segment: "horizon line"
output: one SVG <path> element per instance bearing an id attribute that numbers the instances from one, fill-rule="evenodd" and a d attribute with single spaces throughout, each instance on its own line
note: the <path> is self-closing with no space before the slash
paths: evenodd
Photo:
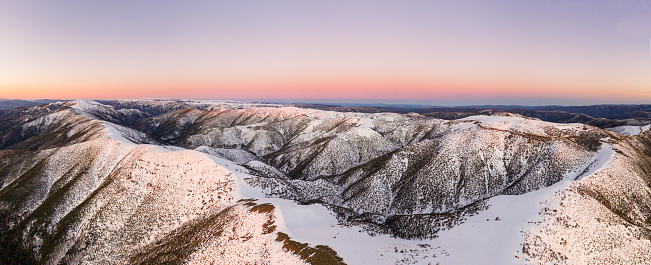
<path id="1" fill-rule="evenodd" d="M 289 99 L 285 100 L 271 99 L 267 100 L 263 99 L 238 99 L 216 98 L 154 98 L 150 97 L 136 98 L 120 98 L 96 99 L 82 97 L 74 99 L 62 99 L 46 98 L 32 99 L 10 98 L 0 98 L 0 102 L 5 101 L 17 100 L 30 102 L 39 101 L 74 101 L 80 99 L 89 99 L 95 101 L 139 100 L 160 100 L 181 101 L 185 100 L 196 101 L 227 101 L 246 102 L 259 103 L 282 104 L 313 104 L 332 105 L 355 106 L 365 106 L 369 107 L 376 106 L 413 106 L 436 107 L 489 107 L 493 106 L 498 107 L 544 107 L 559 106 L 563 107 L 582 106 L 624 106 L 647 105 L 651 105 L 651 103 L 613 103 L 559 104 L 542 104 L 538 105 L 534 104 L 484 103 L 454 104 L 447 104 L 425 103 L 420 100 L 409 101 L 409 100 L 392 101 L 380 99 L 300 99 Z"/>

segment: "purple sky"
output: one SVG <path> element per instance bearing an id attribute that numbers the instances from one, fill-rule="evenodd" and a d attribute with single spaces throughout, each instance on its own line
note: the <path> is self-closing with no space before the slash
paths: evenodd
<path id="1" fill-rule="evenodd" d="M 139 97 L 269 99 L 415 101 L 442 104 L 553 104 L 642 103 L 651 101 L 651 1 L 298 1 L 0 1 L 0 97 L 11 98 L 114 98 Z"/>

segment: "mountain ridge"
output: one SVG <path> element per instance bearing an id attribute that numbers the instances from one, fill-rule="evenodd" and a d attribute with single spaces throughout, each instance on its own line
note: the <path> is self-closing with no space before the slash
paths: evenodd
<path id="1" fill-rule="evenodd" d="M 2 253 L 18 253 L 15 259 L 49 264 L 170 261 L 197 264 L 219 261 L 243 262 L 253 256 L 260 262 L 312 263 L 324 260 L 360 263 L 361 252 L 384 263 L 437 261 L 455 263 L 472 260 L 459 248 L 438 239 L 471 229 L 477 219 L 493 212 L 509 213 L 504 198 L 538 194 L 526 206 L 537 210 L 540 197 L 552 204 L 526 221 L 537 222 L 543 226 L 527 226 L 512 214 L 493 217 L 497 221 L 480 225 L 508 230 L 498 222 L 514 224 L 525 236 L 512 238 L 500 251 L 500 264 L 530 262 L 608 263 L 615 260 L 557 244 L 562 240 L 548 232 L 552 227 L 568 232 L 574 229 L 553 218 L 555 213 L 576 220 L 582 202 L 601 209 L 588 215 L 595 219 L 580 219 L 588 225 L 607 215 L 618 231 L 638 231 L 634 245 L 610 247 L 598 237 L 589 238 L 594 246 L 643 256 L 639 258 L 617 257 L 620 262 L 645 260 L 643 249 L 651 207 L 644 203 L 649 185 L 646 162 L 651 156 L 648 130 L 630 137 L 583 124 L 556 124 L 511 114 L 471 117 L 450 121 L 409 114 L 336 112 L 281 106 L 227 102 L 116 101 L 122 108 L 87 100 L 72 101 L 4 111 L 8 126 L 0 134 L 3 140 L 0 155 L 0 234 L 3 238 Z M 609 176 L 619 176 L 623 183 L 635 183 L 634 196 L 623 195 L 625 185 L 609 187 Z M 350 252 L 345 245 L 360 240 L 373 242 L 359 253 Z M 406 251 L 394 251 L 373 237 L 395 236 L 388 241 Z M 513 244 L 520 244 L 523 259 L 508 258 Z M 232 234 L 217 234 L 220 228 L 245 226 Z M 329 223 L 306 217 L 308 213 L 328 216 Z M 595 234 L 593 225 L 576 230 L 581 235 Z M 305 232 L 302 226 L 322 227 L 323 232 Z M 569 197 L 575 198 L 571 206 L 558 203 Z M 607 237 L 618 242 L 626 239 L 619 234 Z M 621 169 L 630 170 L 634 175 L 621 175 Z M 381 257 L 370 246 L 382 248 Z M 168 253 L 178 253 L 183 259 L 175 258 Z M 295 222 L 304 217 L 310 223 Z"/>

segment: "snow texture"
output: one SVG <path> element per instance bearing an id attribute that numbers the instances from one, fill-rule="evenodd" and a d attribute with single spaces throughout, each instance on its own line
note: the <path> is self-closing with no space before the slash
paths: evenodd
<path id="1" fill-rule="evenodd" d="M 555 124 L 515 115 L 477 116 L 451 121 L 391 113 L 346 113 L 288 107 L 283 105 L 226 101 L 121 100 L 104 104 L 84 99 L 32 107 L 10 115 L 9 127 L 0 134 L 0 230 L 3 241 L 0 250 L 9 250 L 44 264 L 75 263 L 303 264 L 324 262 L 356 264 L 646 264 L 650 256 L 651 189 L 647 183 L 651 169 L 651 137 L 646 127 L 612 127 L 613 133 L 582 124 Z"/>

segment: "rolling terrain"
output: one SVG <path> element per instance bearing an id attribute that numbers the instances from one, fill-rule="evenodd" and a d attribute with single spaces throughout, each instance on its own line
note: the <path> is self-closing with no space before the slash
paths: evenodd
<path id="1" fill-rule="evenodd" d="M 507 112 L 484 113 L 446 121 L 413 113 L 405 114 L 382 112 L 342 112 L 271 104 L 224 101 L 125 100 L 101 102 L 83 99 L 1 111 L 0 137 L 0 264 L 105 264 L 109 263 L 268 264 L 541 264 L 643 264 L 649 262 L 651 201 L 651 137 L 647 127 L 622 127 L 606 130 L 583 123 L 554 123 Z"/>

